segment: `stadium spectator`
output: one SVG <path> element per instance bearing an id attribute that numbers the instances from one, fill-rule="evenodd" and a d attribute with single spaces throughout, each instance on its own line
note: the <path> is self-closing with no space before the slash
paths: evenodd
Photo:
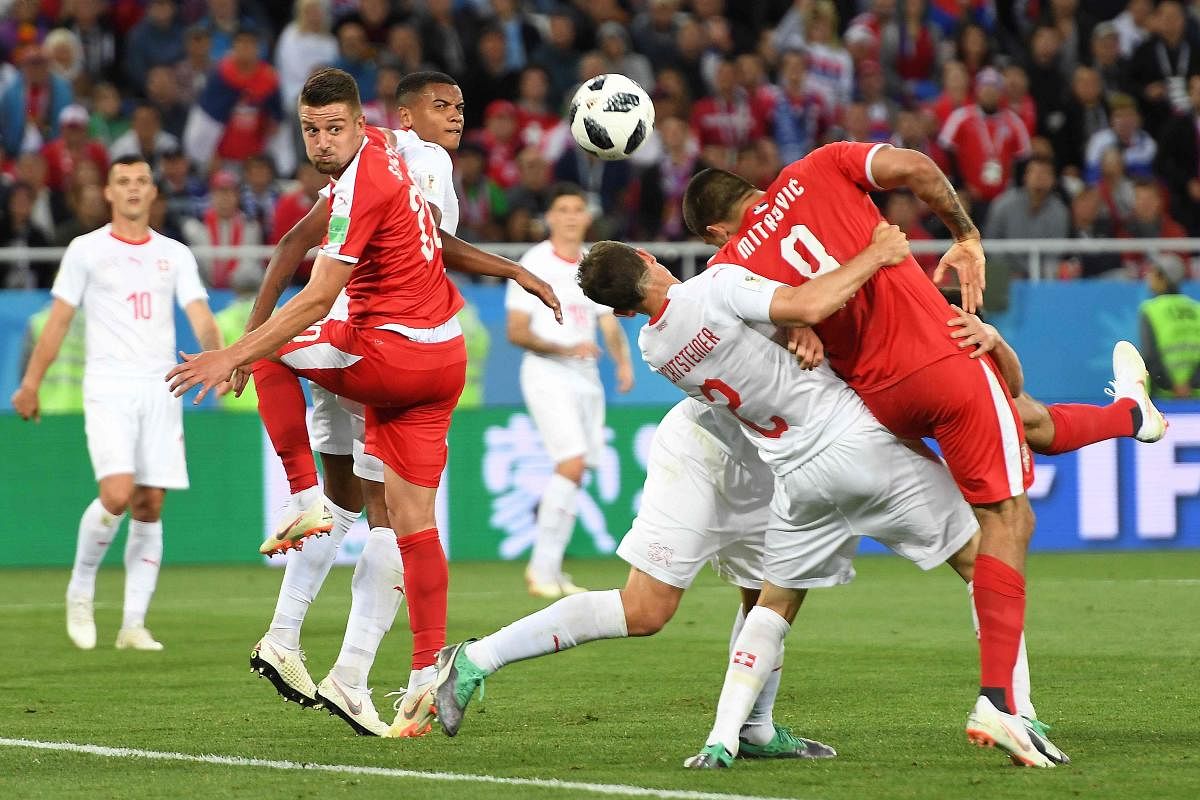
<path id="1" fill-rule="evenodd" d="M 66 80 L 50 71 L 48 59 L 43 49 L 37 45 L 25 45 L 14 58 L 20 69 L 0 96 L 0 144 L 6 152 L 14 154 L 39 149 L 45 141 L 58 137 L 58 118 L 63 108 L 73 103 L 73 91 Z"/>
<path id="2" fill-rule="evenodd" d="M 737 74 L 735 64 L 731 59 L 722 59 L 716 66 L 713 78 L 712 95 L 698 99 L 693 106 L 690 123 L 701 147 L 713 145 L 736 150 L 751 144 L 764 134 L 761 122 L 756 118 L 745 90 L 737 84 Z"/>
<path id="3" fill-rule="evenodd" d="M 452 0 L 428 0 L 425 13 L 419 18 L 418 29 L 425 51 L 426 57 L 441 71 L 454 76 L 465 76 L 468 65 L 467 47 L 454 14 Z M 553 20 L 550 28 L 553 36 Z M 473 104 L 476 99 L 471 95 Z"/>
<path id="4" fill-rule="evenodd" d="M 557 155 L 566 144 L 558 141 L 567 134 L 557 129 L 565 126 L 563 118 L 550 107 L 547 100 L 550 89 L 548 73 L 541 66 L 531 65 L 521 71 L 517 84 L 518 137 L 522 143 L 540 148 L 547 157 L 553 152 Z"/>
<path id="5" fill-rule="evenodd" d="M 90 76 L 86 76 L 83 71 L 83 50 L 78 38 L 74 33 L 65 28 L 56 28 L 47 35 L 42 47 L 47 56 L 51 72 L 67 81 L 75 89 L 81 76 L 85 77 L 84 84 L 90 84 Z"/>
<path id="6" fill-rule="evenodd" d="M 1103 22 L 1094 27 L 1091 42 L 1091 66 L 1099 73 L 1106 95 L 1128 91 L 1127 62 L 1120 52 L 1117 31 L 1109 22 Z"/>
<path id="7" fill-rule="evenodd" d="M 56 228 L 54 244 L 59 247 L 65 247 L 76 237 L 95 230 L 108 222 L 110 218 L 110 210 L 100 185 L 87 185 L 80 188 L 77 200 L 72 207 L 72 215 Z"/>
<path id="8" fill-rule="evenodd" d="M 704 97 L 708 92 L 705 68 L 705 61 L 707 50 L 707 36 L 701 25 L 693 18 L 685 17 L 676 30 L 676 55 L 673 67 L 681 73 L 686 81 L 689 95 L 693 98 Z"/>
<path id="9" fill-rule="evenodd" d="M 805 27 L 808 9 L 811 0 L 793 0 L 791 5 L 776 25 L 771 34 L 771 44 L 776 51 L 785 52 L 790 50 L 801 51 L 806 46 Z"/>
<path id="10" fill-rule="evenodd" d="M 929 106 L 929 110 L 935 117 L 939 126 L 944 125 L 954 111 L 969 104 L 971 97 L 971 78 L 965 66 L 959 61 L 951 60 L 942 64 L 941 77 L 941 91 Z"/>
<path id="11" fill-rule="evenodd" d="M 508 189 L 514 186 L 519 178 L 519 166 L 515 163 L 517 152 L 522 148 L 519 136 L 519 114 L 516 106 L 507 100 L 493 100 L 485 107 L 483 129 L 470 131 L 466 137 L 481 146 L 488 155 L 487 173 L 501 188 Z"/>
<path id="12" fill-rule="evenodd" d="M 1108 112 L 1105 105 L 1100 74 L 1093 68 L 1086 66 L 1078 66 L 1072 78 L 1070 94 L 1065 103 L 1061 125 L 1053 133 L 1054 152 L 1060 169 L 1078 176 L 1083 174 L 1085 147 L 1095 134 L 1109 128 Z"/>
<path id="13" fill-rule="evenodd" d="M 472 99 L 464 113 L 466 126 L 473 129 L 484 122 L 482 111 L 498 100 L 509 101 L 515 99 L 518 75 L 508 67 L 507 46 L 504 34 L 498 28 L 488 27 L 482 31 L 477 42 L 471 66 L 461 83 L 464 96 Z"/>
<path id="14" fill-rule="evenodd" d="M 26 183 L 18 182 L 9 188 L 5 202 L 5 214 L 0 219 L 0 247 L 48 247 L 52 245 L 52 233 L 34 218 L 36 190 Z M 0 287 L 8 289 L 24 289 L 47 288 L 51 285 L 56 264 L 52 261 L 27 259 L 9 261 Z"/>
<path id="15" fill-rule="evenodd" d="M 151 67 L 147 74 L 145 89 L 145 96 L 148 104 L 156 108 L 159 113 L 163 129 L 177 139 L 181 140 L 185 129 L 190 107 L 181 100 L 178 82 L 175 71 L 168 66 L 162 65 Z"/>
<path id="16" fill-rule="evenodd" d="M 209 57 L 214 64 L 224 58 L 233 48 L 235 39 L 241 31 L 252 29 L 255 25 L 255 21 L 249 13 L 243 13 L 238 0 L 208 0 L 205 4 L 208 13 L 196 24 L 209 34 Z"/>
<path id="17" fill-rule="evenodd" d="M 686 122 L 680 118 L 670 117 L 658 121 L 657 126 L 663 149 L 662 157 L 642 174 L 639 197 L 638 239 L 678 241 L 690 238 L 682 217 L 682 198 L 688 182 L 700 168 L 697 145 Z"/>
<path id="18" fill-rule="evenodd" d="M 177 12 L 175 0 L 149 0 L 144 17 L 131 31 L 125 45 L 124 67 L 126 77 L 136 87 L 146 86 L 150 69 L 154 67 L 172 67 L 184 59 L 184 26 Z"/>
<path id="19" fill-rule="evenodd" d="M 1066 206 L 1055 192 L 1055 166 L 1052 160 L 1040 156 L 1031 158 L 1025 167 L 1021 186 L 1008 189 L 990 204 L 983 235 L 988 239 L 1038 238 L 1045 239 L 1066 239 L 1070 233 L 1070 215 Z M 1060 257 L 1058 253 L 1042 253 L 1041 268 L 1043 276 L 1054 274 Z"/>
<path id="20" fill-rule="evenodd" d="M 215 172 L 210 180 L 210 206 L 201 219 L 189 218 L 183 221 L 184 237 L 191 247 L 221 246 L 242 247 L 262 244 L 263 238 L 257 222 L 247 217 L 239 208 L 238 181 L 232 172 L 222 171 Z M 230 289 L 235 281 L 247 276 L 260 280 L 264 269 L 261 261 L 256 258 L 206 255 L 197 259 L 205 285 L 214 289 Z"/>
<path id="21" fill-rule="evenodd" d="M 270 244 L 278 244 L 282 236 L 307 215 L 319 198 L 319 191 L 328 185 L 328 179 L 306 160 L 298 166 L 295 188 L 279 197 L 271 223 L 269 240 Z M 300 265 L 293 280 L 298 285 L 305 285 L 312 270 L 313 259 L 305 259 Z"/>
<path id="22" fill-rule="evenodd" d="M 211 36 L 208 30 L 200 26 L 194 26 L 186 32 L 184 41 L 185 51 L 185 59 L 175 65 L 176 75 L 181 91 L 181 98 L 186 102 L 194 102 L 203 92 L 213 65 L 216 61 L 211 54 Z"/>
<path id="23" fill-rule="evenodd" d="M 1100 160 L 1100 177 L 1096 184 L 1101 202 L 1100 217 L 1110 223 L 1113 235 L 1118 236 L 1123 235 L 1124 225 L 1132 212 L 1134 195 L 1133 182 L 1127 172 L 1124 159 L 1118 147 L 1112 147 L 1105 151 Z"/>
<path id="24" fill-rule="evenodd" d="M 276 206 L 280 197 L 280 192 L 277 184 L 275 167 L 270 157 L 264 154 L 249 157 L 243 164 L 240 206 L 247 217 L 257 222 L 265 239 L 271 240 Z"/>
<path id="25" fill-rule="evenodd" d="M 938 89 L 935 80 L 940 42 L 939 30 L 926 19 L 924 2 L 911 0 L 903 4 L 904 19 L 887 27 L 881 40 L 881 61 L 888 73 L 900 79 L 903 93 L 919 101 L 926 101 L 936 96 Z"/>
<path id="26" fill-rule="evenodd" d="M 866 104 L 856 101 L 845 105 L 841 110 L 841 118 L 838 126 L 835 130 L 835 139 L 856 142 L 884 141 L 888 137 L 874 138 L 876 132 L 872 124 Z"/>
<path id="27" fill-rule="evenodd" d="M 507 192 L 507 204 L 509 212 L 506 226 L 509 240 L 519 242 L 540 241 L 546 234 L 542 218 L 549 205 L 552 180 L 551 167 L 536 148 L 525 147 L 517 155 L 518 183 Z"/>
<path id="28" fill-rule="evenodd" d="M 776 103 L 771 115 L 771 129 L 784 163 L 790 163 L 804 156 L 820 142 L 831 123 L 830 110 L 822 94 L 810 88 L 807 79 L 807 56 L 799 51 L 788 51 L 783 53 L 780 60 Z"/>
<path id="29" fill-rule="evenodd" d="M 333 64 L 338 56 L 338 41 L 331 33 L 329 8 L 326 0 L 295 0 L 293 19 L 282 31 L 276 44 L 275 65 L 280 79 L 282 103 L 289 109 L 294 106 L 304 82 L 315 68 Z"/>
<path id="30" fill-rule="evenodd" d="M 679 0 L 650 0 L 643 9 L 636 14 L 630 28 L 634 51 L 647 57 L 656 70 L 660 70 L 670 65 L 676 57 L 675 42 L 675 35 L 681 20 L 680 4 Z"/>
<path id="31" fill-rule="evenodd" d="M 1029 86 L 1028 77 L 1023 67 L 1016 64 L 1009 64 L 1003 71 L 1005 87 L 1004 100 L 1004 106 L 1014 111 L 1025 125 L 1027 131 L 1032 138 L 1038 131 L 1037 124 L 1037 109 L 1036 104 L 1029 92 Z"/>
<path id="32" fill-rule="evenodd" d="M 470 141 L 460 146 L 456 154 L 454 175 L 455 191 L 460 203 L 460 215 L 457 236 L 462 239 L 473 242 L 505 241 L 505 225 L 508 215 L 508 198 L 503 189 L 485 173 L 486 154 L 480 146 Z M 548 175 L 548 167 L 543 160 L 540 168 Z M 522 153 L 528 152 L 535 155 L 533 148 L 527 148 Z"/>
<path id="33" fill-rule="evenodd" d="M 965 185 L 974 205 L 976 217 L 985 217 L 985 205 L 997 197 L 1009 186 L 1014 161 L 1029 156 L 1030 140 L 1024 124 L 1014 112 L 1000 107 L 1004 80 L 995 69 L 988 67 L 980 71 L 975 81 L 976 102 L 954 111 L 947 120 L 938 137 L 939 145 L 953 155 L 956 173 Z"/>
<path id="34" fill-rule="evenodd" d="M 869 122 L 869 134 L 866 140 L 873 141 L 886 141 L 891 137 L 899 107 L 886 93 L 885 78 L 879 62 L 867 60 L 859 64 L 859 99 L 863 105 Z"/>
<path id="35" fill-rule="evenodd" d="M 491 5 L 492 15 L 489 22 L 501 32 L 505 40 L 506 66 L 509 70 L 520 72 L 529 62 L 530 54 L 535 50 L 541 39 L 536 26 L 530 19 L 519 0 L 492 0 Z"/>
<path id="36" fill-rule="evenodd" d="M 39 152 L 29 152 L 21 155 L 16 160 L 14 172 L 17 182 L 26 184 L 33 193 L 31 218 L 38 227 L 46 232 L 51 239 L 55 236 L 56 226 L 68 217 L 69 211 L 65 204 L 63 195 L 52 191 L 47 185 L 47 163 Z"/>
<path id="37" fill-rule="evenodd" d="M 204 169 L 214 157 L 237 161 L 262 152 L 275 132 L 282 115 L 278 77 L 273 67 L 258 56 L 258 36 L 252 29 L 241 29 L 236 36 L 230 53 L 220 61 L 210 75 L 203 92 L 191 112 L 185 132 L 184 147 L 195 164 Z"/>
<path id="38" fill-rule="evenodd" d="M 651 95 L 654 103 L 656 118 L 676 117 L 687 118 L 690 113 L 692 100 L 686 79 L 680 70 L 673 68 L 666 68 L 658 73 L 655 92 Z"/>
<path id="39" fill-rule="evenodd" d="M 106 12 L 105 4 L 100 0 L 72 0 L 71 13 L 66 26 L 78 39 L 83 52 L 83 71 L 92 80 L 117 80 L 117 53 L 116 32 L 110 16 Z"/>
<path id="40" fill-rule="evenodd" d="M 389 0 L 358 0 L 357 17 L 373 50 L 378 50 L 387 43 L 389 29 L 399 18 L 392 10 L 393 3 Z"/>
<path id="41" fill-rule="evenodd" d="M 189 161 L 184 152 L 177 147 L 162 154 L 160 160 L 160 168 L 158 173 L 159 197 L 163 199 L 168 214 L 177 219 L 200 218 L 206 206 L 207 192 L 204 182 L 191 172 Z"/>
<path id="42" fill-rule="evenodd" d="M 811 87 L 822 95 L 831 108 L 839 108 L 851 99 L 853 91 L 853 64 L 850 54 L 836 40 L 838 25 L 838 14 L 831 0 L 815 0 L 809 8 L 805 22 L 805 30 L 807 38 L 806 49 L 808 56 L 808 73 Z"/>
<path id="43" fill-rule="evenodd" d="M 159 195 L 153 199 L 150 211 L 150 227 L 154 230 L 178 241 L 183 241 L 183 229 L 178 217 L 169 211 L 166 199 Z"/>
<path id="44" fill-rule="evenodd" d="M 109 149 L 110 156 L 114 160 L 127 156 L 136 155 L 147 161 L 155 171 L 159 168 L 161 157 L 166 153 L 181 148 L 179 139 L 163 129 L 161 115 L 156 107 L 147 103 L 142 103 L 134 108 L 131 118 L 132 122 L 130 130 L 113 142 Z"/>
<path id="45" fill-rule="evenodd" d="M 1103 206 L 1100 191 L 1093 187 L 1084 187 L 1071 200 L 1072 238 L 1086 239 L 1111 238 L 1116 235 L 1116 221 L 1109 215 L 1102 215 Z M 1069 274 L 1074 277 L 1092 278 L 1116 273 L 1121 267 L 1121 256 L 1116 253 L 1080 253 L 1073 258 L 1073 265 Z"/>
<path id="46" fill-rule="evenodd" d="M 1189 113 L 1176 115 L 1164 126 L 1161 140 L 1168 145 L 1159 149 L 1157 171 L 1170 190 L 1170 210 L 1193 236 L 1200 236 L 1200 76 L 1192 76 L 1189 80 L 1189 94 L 1191 106 Z"/>
<path id="47" fill-rule="evenodd" d="M 1181 398 L 1200 398 L 1200 303 L 1181 292 L 1180 284 L 1189 277 L 1184 260 L 1170 253 L 1153 257 L 1147 280 L 1152 297 L 1141 304 L 1139 311 L 1140 350 L 1146 362 L 1154 395 Z"/>
<path id="48" fill-rule="evenodd" d="M 22 46 L 41 44 L 50 29 L 50 20 L 41 11 L 39 0 L 15 0 L 8 9 L 4 19 L 0 19 L 0 52 L 11 52 Z"/>
<path id="49" fill-rule="evenodd" d="M 89 136 L 103 143 L 106 147 L 129 130 L 130 124 L 122 111 L 122 100 L 119 90 L 111 83 L 104 82 L 96 85 L 92 90 L 91 99 L 92 106 L 88 132 Z"/>
<path id="50" fill-rule="evenodd" d="M 102 172 L 107 171 L 108 157 L 104 144 L 88 137 L 89 114 L 82 105 L 73 104 L 64 108 L 59 114 L 58 121 L 60 136 L 46 144 L 41 151 L 47 167 L 47 184 L 52 191 L 64 191 L 67 176 L 74 171 L 77 163 L 85 159 L 94 162 Z"/>
<path id="51" fill-rule="evenodd" d="M 1186 230 L 1164 211 L 1163 194 L 1161 186 L 1152 178 L 1139 178 L 1134 181 L 1133 202 L 1132 212 L 1123 227 L 1124 234 L 1132 238 L 1175 238 L 1186 237 Z"/>
<path id="52" fill-rule="evenodd" d="M 1134 50 L 1129 63 L 1129 78 L 1135 90 L 1147 131 L 1157 137 L 1172 112 L 1183 112 L 1187 110 L 1187 81 L 1191 75 L 1200 74 L 1200 45 L 1188 41 L 1186 34 L 1186 13 L 1179 0 L 1162 0 L 1155 9 L 1152 35 Z"/>
<path id="53" fill-rule="evenodd" d="M 776 88 L 771 82 L 764 56 L 757 53 L 744 53 L 737 56 L 735 63 L 738 85 L 746 94 L 749 99 L 752 112 L 760 127 L 765 133 L 769 130 L 771 116 L 776 102 L 777 94 Z"/>
<path id="54" fill-rule="evenodd" d="M 402 128 L 395 100 L 396 89 L 403 75 L 401 69 L 393 63 L 381 61 L 376 68 L 375 100 L 363 103 L 363 111 L 367 124 L 390 129 Z"/>
<path id="55" fill-rule="evenodd" d="M 1135 178 L 1151 176 L 1158 145 L 1152 136 L 1142 128 L 1141 117 L 1132 98 L 1126 95 L 1116 95 L 1109 100 L 1109 127 L 1092 135 L 1087 142 L 1085 153 L 1084 178 L 1088 183 L 1096 182 L 1100 173 L 1100 161 L 1104 154 L 1115 147 L 1121 154 L 1127 173 Z"/>
<path id="56" fill-rule="evenodd" d="M 1024 64 L 1030 91 L 1038 113 L 1037 132 L 1052 130 L 1054 126 L 1048 122 L 1063 107 L 1063 82 L 1068 74 L 1062 71 L 1062 34 L 1052 26 L 1043 24 L 1036 27 L 1031 36 L 1029 52 Z"/>
<path id="57" fill-rule="evenodd" d="M 431 71 L 436 69 L 435 65 L 425 57 L 424 46 L 415 27 L 410 24 L 395 24 L 389 30 L 387 49 L 387 54 L 404 74 L 423 71 Z"/>
<path id="58" fill-rule="evenodd" d="M 1149 30 L 1152 25 L 1152 20 L 1154 9 L 1154 0 L 1129 0 L 1124 11 L 1117 15 L 1112 21 L 1113 28 L 1118 38 L 1120 55 L 1124 58 L 1130 58 L 1133 53 L 1150 35 Z"/>
<path id="59" fill-rule="evenodd" d="M 598 47 L 609 63 L 612 71 L 629 77 L 640 85 L 648 92 L 652 92 L 655 85 L 654 72 L 650 61 L 646 56 L 630 50 L 630 36 L 626 28 L 616 22 L 607 22 L 599 27 L 597 34 Z"/>
<path id="60" fill-rule="evenodd" d="M 974 23 L 966 23 L 959 28 L 955 40 L 954 58 L 965 66 L 970 77 L 974 79 L 982 69 L 992 65 L 992 58 L 991 47 L 987 33 L 982 26 Z"/>
<path id="61" fill-rule="evenodd" d="M 338 46 L 338 56 L 332 65 L 349 73 L 359 85 L 362 102 L 369 103 L 376 99 L 376 68 L 375 52 L 368 39 L 366 30 L 358 16 L 354 15 L 340 20 L 334 30 Z"/>
<path id="62" fill-rule="evenodd" d="M 1060 71 L 1064 79 L 1069 79 L 1077 66 L 1087 61 L 1089 55 L 1091 33 L 1097 22 L 1086 7 L 1081 10 L 1079 0 L 1051 0 L 1043 6 L 1045 20 L 1059 32 L 1061 45 L 1059 63 Z"/>
<path id="63" fill-rule="evenodd" d="M 564 11 L 559 10 L 549 15 L 548 36 L 534 51 L 531 57 L 531 61 L 546 70 L 550 80 L 550 90 L 548 101 L 553 107 L 559 107 L 569 98 L 568 93 L 577 82 L 579 54 L 575 47 L 576 37 L 576 28 L 574 19 Z"/>

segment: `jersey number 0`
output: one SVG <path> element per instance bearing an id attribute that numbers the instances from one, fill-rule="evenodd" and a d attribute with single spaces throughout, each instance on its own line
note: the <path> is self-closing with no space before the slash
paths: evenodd
<path id="1" fill-rule="evenodd" d="M 822 243 L 806 225 L 796 224 L 780 242 L 781 257 L 804 277 L 811 279 L 819 273 L 825 274 L 837 269 L 842 265 L 830 255 Z M 796 244 L 802 245 L 815 262 L 815 266 L 798 251 Z"/>

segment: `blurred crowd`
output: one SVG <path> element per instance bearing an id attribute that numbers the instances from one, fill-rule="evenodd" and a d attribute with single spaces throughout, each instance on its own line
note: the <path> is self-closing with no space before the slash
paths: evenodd
<path id="1" fill-rule="evenodd" d="M 674 0 L 0 0 L 0 245 L 58 246 L 108 220 L 101 184 L 109 159 L 139 152 L 151 162 L 160 185 L 152 226 L 189 244 L 272 244 L 311 207 L 325 179 L 306 164 L 292 110 L 305 77 L 317 66 L 335 65 L 357 76 L 370 123 L 397 126 L 393 88 L 409 70 L 438 69 L 457 77 L 466 96 L 466 135 L 454 159 L 463 237 L 478 242 L 539 240 L 550 187 L 562 179 L 583 185 L 598 212 L 593 237 L 672 241 L 688 239 L 678 202 L 690 176 L 708 164 L 732 169 L 765 186 L 782 166 L 830 140 L 884 141 L 925 151 L 951 175 L 988 238 L 1174 237 L 1200 234 L 1200 0 Z M 642 84 L 655 100 L 656 135 L 628 162 L 597 162 L 572 145 L 562 114 L 579 82 L 606 72 L 621 72 Z M 1043 270 L 1061 277 L 1143 275 L 1145 258 L 1131 255 L 1046 255 Z M 897 192 L 880 199 L 886 215 L 916 239 L 939 238 L 944 232 L 915 198 Z M 264 267 L 259 259 L 206 259 L 201 268 L 214 288 L 249 282 Z M 0 288 L 46 287 L 56 263 L 0 263 Z"/>

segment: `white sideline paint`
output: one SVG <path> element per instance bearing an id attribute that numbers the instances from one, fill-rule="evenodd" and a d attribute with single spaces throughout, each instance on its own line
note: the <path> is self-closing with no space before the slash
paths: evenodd
<path id="1" fill-rule="evenodd" d="M 324 764 L 247 758 L 233 756 L 201 755 L 74 743 L 0 738 L 0 746 L 87 754 L 112 758 L 130 758 L 301 771 L 313 771 L 446 782 L 479 783 L 567 790 L 614 796 L 662 798 L 666 800 L 783 800 L 787 799 L 685 790 L 659 789 L 629 785 L 576 782 L 550 779 L 514 778 L 486 775 L 433 772 L 355 765 Z"/>

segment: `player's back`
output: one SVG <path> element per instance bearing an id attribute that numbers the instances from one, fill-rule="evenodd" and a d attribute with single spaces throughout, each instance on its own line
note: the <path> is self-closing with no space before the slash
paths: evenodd
<path id="1" fill-rule="evenodd" d="M 882 216 L 867 193 L 876 189 L 869 162 L 883 145 L 838 142 L 818 149 L 784 169 L 768 189 L 761 203 L 749 209 L 737 234 L 712 258 L 712 263 L 735 263 L 780 282 L 796 285 L 838 268 L 867 247 Z M 927 364 L 961 354 L 947 334 L 946 322 L 953 316 L 948 305 L 911 255 L 902 263 L 879 270 L 841 309 L 816 327 L 833 368 L 856 390 L 867 392 L 885 388 Z"/>
<path id="2" fill-rule="evenodd" d="M 86 312 L 86 375 L 91 377 L 160 379 L 176 362 L 174 307 L 207 298 L 192 254 L 184 244 L 151 230 L 145 241 L 133 242 L 119 238 L 108 225 L 74 239 L 67 248 L 52 290 L 54 296 Z"/>
<path id="3" fill-rule="evenodd" d="M 815 455 L 855 425 L 876 424 L 854 392 L 825 365 L 809 372 L 801 369 L 787 350 L 772 340 L 773 326 L 751 326 L 738 317 L 726 300 L 727 292 L 746 289 L 735 284 L 760 282 L 759 291 L 772 291 L 774 286 L 739 268 L 719 265 L 669 290 L 667 305 L 640 331 L 639 344 L 644 359 L 654 369 L 689 395 L 713 407 L 723 408 L 740 422 L 741 432 L 757 447 L 763 459 L 776 474 L 786 474 Z"/>
<path id="4" fill-rule="evenodd" d="M 354 265 L 345 289 L 350 300 L 350 322 L 361 327 L 399 325 L 415 328 L 433 328 L 446 322 L 461 308 L 463 300 L 445 273 L 436 221 L 396 148 L 389 147 L 383 131 L 368 127 L 364 144 L 332 188 L 329 232 L 321 252 Z"/>

